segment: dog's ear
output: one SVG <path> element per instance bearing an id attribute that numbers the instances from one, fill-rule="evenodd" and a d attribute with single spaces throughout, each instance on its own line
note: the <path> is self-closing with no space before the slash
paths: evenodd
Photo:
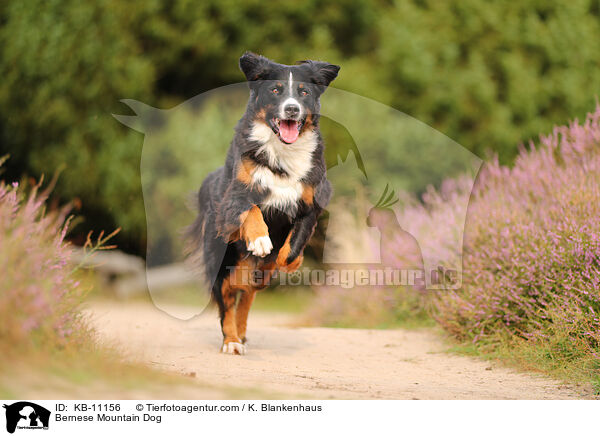
<path id="1" fill-rule="evenodd" d="M 312 73 L 313 81 L 318 85 L 326 87 L 336 78 L 340 69 L 340 66 L 331 64 L 326 62 L 308 60 L 299 62 L 299 64 L 305 65 L 310 69 Z"/>
<path id="2" fill-rule="evenodd" d="M 245 75 L 248 81 L 254 81 L 264 79 L 270 68 L 271 61 L 264 57 L 248 51 L 243 54 L 239 60 L 239 66 L 241 70 Z"/>

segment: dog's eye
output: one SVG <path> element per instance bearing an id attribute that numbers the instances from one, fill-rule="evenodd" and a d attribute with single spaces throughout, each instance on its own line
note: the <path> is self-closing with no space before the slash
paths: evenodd
<path id="1" fill-rule="evenodd" d="M 272 91 L 273 94 L 279 94 L 281 92 L 279 88 L 277 87 L 275 88 L 273 88 Z"/>
<path id="2" fill-rule="evenodd" d="M 302 96 L 306 96 L 310 93 L 307 90 L 303 89 L 300 91 L 300 95 Z"/>

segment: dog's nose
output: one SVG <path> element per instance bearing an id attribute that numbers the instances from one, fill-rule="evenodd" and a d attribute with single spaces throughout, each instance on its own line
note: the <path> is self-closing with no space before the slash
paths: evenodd
<path id="1" fill-rule="evenodd" d="M 286 116 L 290 118 L 294 118 L 297 117 L 300 111 L 300 107 L 296 104 L 289 104 L 284 107 L 284 112 Z"/>

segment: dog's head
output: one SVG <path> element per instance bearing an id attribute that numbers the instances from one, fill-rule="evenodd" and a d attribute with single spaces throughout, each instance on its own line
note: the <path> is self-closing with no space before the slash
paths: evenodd
<path id="1" fill-rule="evenodd" d="M 278 64 L 262 56 L 247 52 L 240 59 L 239 64 L 249 83 L 251 93 L 249 107 L 256 121 L 266 124 L 280 140 L 284 144 L 294 143 L 304 132 L 312 128 L 317 123 L 320 109 L 319 97 L 336 77 L 341 67 L 320 61 L 303 61 L 293 66 Z"/>

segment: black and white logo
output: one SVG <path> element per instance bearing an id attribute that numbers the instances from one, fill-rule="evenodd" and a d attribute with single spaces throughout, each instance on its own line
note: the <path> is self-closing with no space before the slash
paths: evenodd
<path id="1" fill-rule="evenodd" d="M 2 405 L 6 410 L 6 429 L 10 434 L 14 433 L 16 429 L 48 429 L 49 421 L 51 412 L 43 407 L 31 402 L 22 401 L 7 405 Z"/>

